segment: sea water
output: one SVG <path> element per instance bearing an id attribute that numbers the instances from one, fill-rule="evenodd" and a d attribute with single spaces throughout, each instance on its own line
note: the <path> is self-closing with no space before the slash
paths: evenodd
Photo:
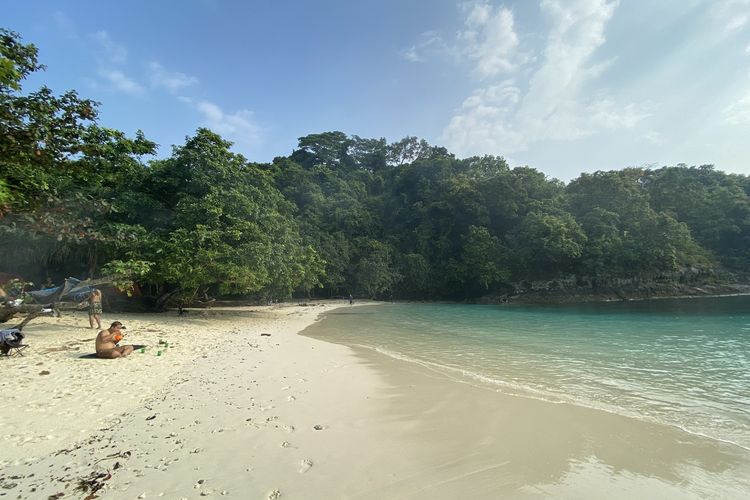
<path id="1" fill-rule="evenodd" d="M 586 304 L 557 306 L 421 304 L 393 304 L 341 308 L 331 312 L 303 333 L 328 341 L 370 349 L 491 390 L 558 403 L 571 403 L 671 426 L 750 449 L 750 296 L 735 297 Z"/>

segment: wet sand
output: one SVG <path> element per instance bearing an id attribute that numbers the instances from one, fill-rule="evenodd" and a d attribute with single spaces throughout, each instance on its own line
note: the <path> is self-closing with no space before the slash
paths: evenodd
<path id="1" fill-rule="evenodd" d="M 450 379 L 425 367 L 394 359 L 366 349 L 357 349 L 358 354 L 364 362 L 376 367 L 388 386 L 389 402 L 385 413 L 392 422 L 399 422 L 398 440 L 410 456 L 403 459 L 398 480 L 384 483 L 377 488 L 351 495 L 356 498 L 417 498 L 421 499 L 482 498 L 745 498 L 750 488 L 750 452 L 737 446 L 689 434 L 680 429 L 573 405 L 553 403 L 503 394 L 490 388 Z"/>
<path id="2" fill-rule="evenodd" d="M 585 408 L 508 396 L 369 351 L 318 341 L 297 334 L 323 313 L 342 303 L 308 307 L 247 308 L 187 315 L 138 315 L 117 317 L 130 328 L 129 342 L 149 344 L 148 352 L 117 361 L 81 358 L 93 345 L 93 332 L 85 329 L 86 315 L 30 323 L 26 358 L 1 359 L 4 379 L 0 411 L 12 432 L 3 433 L 0 451 L 0 496 L 11 498 L 85 497 L 91 494 L 111 498 L 198 498 L 209 496 L 244 498 L 355 498 L 360 499 L 553 498 L 741 498 L 750 486 L 750 455 L 740 448 L 693 436 L 679 430 Z M 170 348 L 156 357 L 159 339 L 169 340 Z M 109 394 L 96 390 L 104 384 Z"/>

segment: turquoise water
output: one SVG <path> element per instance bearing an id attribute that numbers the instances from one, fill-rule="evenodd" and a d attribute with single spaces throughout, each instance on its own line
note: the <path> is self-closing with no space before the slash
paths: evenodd
<path id="1" fill-rule="evenodd" d="M 306 335 L 352 346 L 360 346 L 427 367 L 449 376 L 510 394 L 590 407 L 645 420 L 680 427 L 686 431 L 750 448 L 750 297 L 728 297 L 724 298 L 593 304 L 551 307 L 510 305 L 496 306 L 427 304 L 394 304 L 336 309 L 306 331 Z"/>

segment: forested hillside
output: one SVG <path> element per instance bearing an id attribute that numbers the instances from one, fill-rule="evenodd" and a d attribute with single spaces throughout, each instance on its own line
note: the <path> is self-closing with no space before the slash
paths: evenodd
<path id="1" fill-rule="evenodd" d="M 151 296 L 173 293 L 188 300 L 202 294 L 279 298 L 300 295 L 462 300 L 515 293 L 531 281 L 555 280 L 595 287 L 622 280 L 651 280 L 700 283 L 726 280 L 750 270 L 750 180 L 746 175 L 725 174 L 709 166 L 636 169 L 582 174 L 567 185 L 529 167 L 511 168 L 502 157 L 457 158 L 447 150 L 410 136 L 395 143 L 331 132 L 302 136 L 295 151 L 268 164 L 254 163 L 231 151 L 231 144 L 210 130 L 200 129 L 164 159 L 154 157 L 157 146 L 139 133 L 133 138 L 97 122 L 98 105 L 72 91 L 58 97 L 46 88 L 31 91 L 21 88 L 26 76 L 40 69 L 35 46 L 22 43 L 18 35 L 2 29 L 0 65 L 0 271 L 38 282 L 50 277 L 111 275 L 124 287 L 135 281 Z"/>

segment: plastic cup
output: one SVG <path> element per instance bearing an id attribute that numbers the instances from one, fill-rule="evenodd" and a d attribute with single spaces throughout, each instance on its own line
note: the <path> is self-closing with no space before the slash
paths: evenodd
<path id="1" fill-rule="evenodd" d="M 169 347 L 169 342 L 167 341 L 164 342 L 164 347 L 167 348 Z"/>
<path id="2" fill-rule="evenodd" d="M 145 353 L 145 347 L 141 347 L 143 348 L 140 348 L 140 353 Z"/>
<path id="3" fill-rule="evenodd" d="M 156 354 L 157 356 L 161 356 L 162 355 L 162 351 L 160 350 L 158 350 Z"/>

